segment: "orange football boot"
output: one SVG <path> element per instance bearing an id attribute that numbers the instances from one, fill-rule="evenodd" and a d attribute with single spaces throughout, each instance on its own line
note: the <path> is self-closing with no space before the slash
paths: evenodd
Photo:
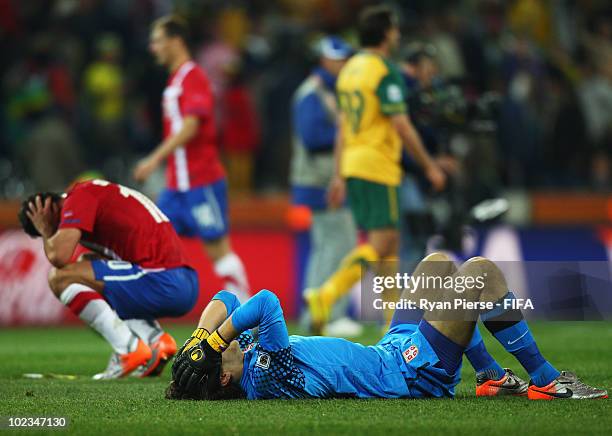
<path id="1" fill-rule="evenodd" d="M 498 380 L 491 379 L 489 374 L 485 371 L 477 374 L 476 389 L 476 397 L 502 396 L 506 395 L 519 396 L 527 396 L 528 383 L 523 380 L 514 374 L 510 369 L 505 368 L 505 375 Z"/>
<path id="2" fill-rule="evenodd" d="M 536 386 L 531 382 L 528 389 L 528 398 L 532 400 L 575 399 L 608 399 L 608 391 L 587 385 L 578 379 L 576 375 L 572 372 L 566 371 L 562 371 L 558 377 L 546 386 L 542 387 Z"/>
<path id="3" fill-rule="evenodd" d="M 113 353 L 105 371 L 93 376 L 94 380 L 115 379 L 124 377 L 131 373 L 149 361 L 153 354 L 151 349 L 145 342 L 138 338 L 134 337 L 137 342 L 135 350 L 124 354 Z"/>
<path id="4" fill-rule="evenodd" d="M 165 366 L 177 352 L 177 345 L 173 337 L 169 333 L 164 332 L 157 341 L 151 344 L 152 356 L 138 375 L 141 377 L 154 376 L 160 376 Z"/>

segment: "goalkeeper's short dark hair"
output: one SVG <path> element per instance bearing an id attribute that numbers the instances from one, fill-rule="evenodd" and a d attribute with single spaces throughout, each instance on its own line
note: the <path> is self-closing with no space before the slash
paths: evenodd
<path id="1" fill-rule="evenodd" d="M 375 47 L 380 45 L 385 40 L 387 32 L 393 27 L 397 25 L 397 17 L 391 8 L 384 6 L 377 6 L 369 7 L 363 10 L 359 17 L 358 26 L 358 30 L 359 40 L 362 47 Z"/>
<path id="2" fill-rule="evenodd" d="M 152 29 L 158 27 L 162 28 L 164 31 L 166 36 L 171 37 L 178 37 L 182 39 L 186 46 L 190 46 L 190 37 L 189 26 L 186 20 L 177 15 L 167 15 L 159 18 L 154 21 L 151 26 Z"/>
<path id="3" fill-rule="evenodd" d="M 55 203 L 59 202 L 61 199 L 61 195 L 57 193 L 49 192 L 45 192 L 41 193 L 37 193 L 30 196 L 22 202 L 18 215 L 19 220 L 24 232 L 33 237 L 39 237 L 41 236 L 34 226 L 32 222 L 26 213 L 29 209 L 29 203 L 34 202 L 37 196 L 40 196 L 43 205 L 47 198 L 51 198 L 52 202 Z"/>
<path id="4" fill-rule="evenodd" d="M 189 392 L 181 391 L 173 380 L 172 380 L 165 390 L 165 399 L 178 400 L 206 400 L 210 401 L 223 400 L 246 399 L 246 395 L 243 389 L 235 383 L 230 383 L 223 387 L 221 387 L 211 394 L 207 393 L 205 388 L 202 384 L 196 392 Z"/>

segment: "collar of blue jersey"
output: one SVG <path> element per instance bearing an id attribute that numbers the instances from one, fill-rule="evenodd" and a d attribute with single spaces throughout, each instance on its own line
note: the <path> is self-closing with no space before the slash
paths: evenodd
<path id="1" fill-rule="evenodd" d="M 323 81 L 326 87 L 332 90 L 336 89 L 335 88 L 337 78 L 323 67 L 318 67 L 314 69 L 313 74 L 315 74 L 319 76 Z"/>

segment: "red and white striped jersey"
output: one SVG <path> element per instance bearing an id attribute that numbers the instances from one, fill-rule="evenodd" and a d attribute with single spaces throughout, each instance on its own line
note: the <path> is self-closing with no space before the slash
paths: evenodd
<path id="1" fill-rule="evenodd" d="M 186 266 L 187 262 L 180 240 L 168 218 L 157 207 L 151 200 L 139 192 L 104 180 L 94 180 L 76 184 L 68 193 L 62 207 L 59 229 L 76 228 L 82 231 L 80 244 L 111 259 L 126 261 L 148 269 L 165 269 Z"/>
<path id="2" fill-rule="evenodd" d="M 172 190 L 185 191 L 200 186 L 212 183 L 224 177 L 225 173 L 219 158 L 217 147 L 217 140 L 214 116 L 214 100 L 208 80 L 203 70 L 192 61 L 188 61 L 183 64 L 169 77 L 168 82 L 163 94 L 163 122 L 164 138 L 179 132 L 182 127 L 184 117 L 191 115 L 197 116 L 200 120 L 199 128 L 195 137 L 186 144 L 179 147 L 169 156 L 166 171 L 167 187 Z"/>

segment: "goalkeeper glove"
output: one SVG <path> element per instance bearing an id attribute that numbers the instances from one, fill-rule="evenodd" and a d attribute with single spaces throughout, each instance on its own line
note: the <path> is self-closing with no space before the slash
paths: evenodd
<path id="1" fill-rule="evenodd" d="M 179 350 L 177 354 L 180 355 L 185 350 L 187 350 L 196 345 L 201 341 L 209 337 L 210 333 L 206 329 L 202 328 L 197 328 L 192 334 L 190 338 L 187 339 L 183 345 Z"/>
<path id="2" fill-rule="evenodd" d="M 173 378 L 180 391 L 187 392 L 193 392 L 198 389 L 198 385 L 203 385 L 207 393 L 211 393 L 217 390 L 220 384 L 220 377 L 222 358 L 222 352 L 230 345 L 215 331 L 205 340 L 201 341 L 187 350 L 178 357 L 173 366 Z"/>

